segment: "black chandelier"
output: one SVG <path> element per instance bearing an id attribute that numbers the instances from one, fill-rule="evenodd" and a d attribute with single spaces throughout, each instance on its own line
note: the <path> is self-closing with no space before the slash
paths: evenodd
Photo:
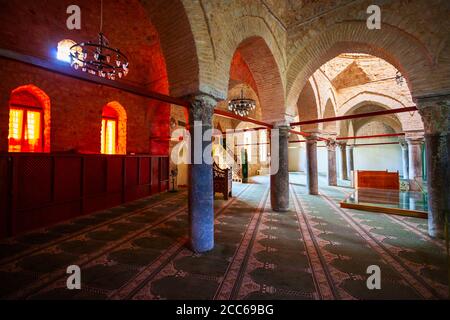
<path id="1" fill-rule="evenodd" d="M 126 76 L 129 71 L 129 65 L 128 58 L 118 49 L 111 48 L 108 40 L 102 32 L 103 22 L 103 0 L 101 2 L 101 17 L 100 30 L 97 41 L 93 41 L 78 43 L 72 46 L 70 50 L 71 66 L 76 70 L 80 70 L 87 73 L 112 80 Z"/>
<path id="2" fill-rule="evenodd" d="M 254 110 L 256 107 L 256 101 L 252 99 L 244 98 L 244 90 L 242 87 L 241 91 L 241 95 L 240 98 L 236 99 L 230 100 L 228 106 L 229 111 L 231 111 L 240 116 L 248 116 L 249 112 Z"/>

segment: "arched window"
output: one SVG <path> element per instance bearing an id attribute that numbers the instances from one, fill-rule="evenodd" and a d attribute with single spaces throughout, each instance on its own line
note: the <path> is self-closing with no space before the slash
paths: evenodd
<path id="1" fill-rule="evenodd" d="M 106 105 L 103 109 L 102 116 L 101 139 L 101 153 L 110 155 L 115 154 L 126 154 L 126 113 L 123 107 L 119 103 L 115 102 L 111 102 Z"/>
<path id="2" fill-rule="evenodd" d="M 40 152 L 49 151 L 49 145 L 45 138 L 49 135 L 49 97 L 35 86 L 30 85 L 18 88 L 12 92 L 9 104 L 9 119 L 8 152 Z"/>

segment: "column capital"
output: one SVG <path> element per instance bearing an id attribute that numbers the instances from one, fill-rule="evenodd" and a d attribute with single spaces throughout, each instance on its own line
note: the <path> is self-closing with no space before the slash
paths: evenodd
<path id="1" fill-rule="evenodd" d="M 214 109 L 217 104 L 217 100 L 211 96 L 206 94 L 198 94 L 196 95 L 192 95 L 184 98 L 190 102 L 189 115 L 190 113 L 190 121 L 202 121 L 206 123 L 211 123 L 214 111 Z"/>
<path id="2" fill-rule="evenodd" d="M 399 140 L 399 144 L 403 150 L 407 150 L 408 148 L 408 144 L 405 138 L 400 138 Z"/>
<path id="3" fill-rule="evenodd" d="M 217 100 L 213 97 L 210 95 L 202 93 L 198 93 L 200 94 L 191 95 L 184 98 L 189 101 L 192 106 L 197 107 L 215 108 L 217 104 Z"/>
<path id="4" fill-rule="evenodd" d="M 326 141 L 326 145 L 328 150 L 331 151 L 335 151 L 338 144 L 335 139 L 330 139 Z"/>
<path id="5" fill-rule="evenodd" d="M 408 145 L 420 145 L 424 143 L 424 138 L 419 136 L 414 136 L 410 137 L 406 137 L 406 141 Z"/>
<path id="6" fill-rule="evenodd" d="M 282 121 L 273 123 L 272 122 L 273 128 L 272 130 L 278 130 L 278 133 L 279 137 L 289 137 L 289 132 L 291 128 L 288 123 L 284 121 Z"/>
<path id="7" fill-rule="evenodd" d="M 290 130 L 291 127 L 290 126 L 288 122 L 286 121 L 276 121 L 278 122 L 273 122 L 272 124 L 275 129 L 282 129 L 286 128 L 286 129 Z"/>
<path id="8" fill-rule="evenodd" d="M 414 99 L 417 105 L 419 112 L 422 117 L 426 134 L 434 134 L 447 135 L 449 131 L 449 127 L 450 101 L 450 94 L 446 94 L 448 95 L 444 95 L 429 97 L 418 97 Z"/>
<path id="9" fill-rule="evenodd" d="M 319 132 L 307 132 L 308 134 L 305 138 L 307 143 L 316 143 L 320 137 L 320 136 Z"/>

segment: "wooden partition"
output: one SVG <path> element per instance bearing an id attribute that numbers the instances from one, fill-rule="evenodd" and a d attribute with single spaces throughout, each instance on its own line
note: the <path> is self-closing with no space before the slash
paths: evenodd
<path id="1" fill-rule="evenodd" d="M 378 171 L 359 171 L 359 169 L 356 173 L 356 179 L 355 177 L 356 186 L 355 184 L 356 189 L 364 188 L 379 189 L 400 190 L 400 181 L 398 172 Z"/>
<path id="2" fill-rule="evenodd" d="M 34 229 L 51 225 L 58 222 L 118 205 L 130 201 L 168 190 L 169 184 L 169 160 L 167 156 L 118 156 L 66 154 L 15 154 L 9 153 L 0 155 L 0 237 L 10 236 Z"/>

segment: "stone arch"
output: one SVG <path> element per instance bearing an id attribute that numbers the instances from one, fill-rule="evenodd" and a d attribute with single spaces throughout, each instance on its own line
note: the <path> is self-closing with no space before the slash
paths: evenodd
<path id="1" fill-rule="evenodd" d="M 287 107 L 293 108 L 303 87 L 310 77 L 321 65 L 342 53 L 348 52 L 369 54 L 384 59 L 398 69 L 404 76 L 413 95 L 417 96 L 430 93 L 430 91 L 442 89 L 433 87 L 436 83 L 428 80 L 434 65 L 432 55 L 421 42 L 409 34 L 398 28 L 383 23 L 381 30 L 369 30 L 365 22 L 351 21 L 337 24 L 321 33 L 299 49 L 294 55 L 288 67 L 287 78 Z"/>
<path id="2" fill-rule="evenodd" d="M 323 114 L 323 118 L 329 118 L 336 117 L 335 106 L 333 103 L 331 98 L 329 98 L 325 104 L 325 108 Z M 326 122 L 321 124 L 321 128 L 326 132 L 333 133 L 337 133 L 337 123 L 338 122 L 335 121 L 331 122 Z"/>
<path id="3" fill-rule="evenodd" d="M 297 106 L 298 114 L 300 121 L 314 120 L 318 118 L 318 103 L 316 99 L 316 95 L 311 81 L 308 81 L 304 87 L 300 95 L 296 104 Z M 311 130 L 318 129 L 318 124 L 311 124 L 307 125 L 302 125 L 300 130 Z"/>
<path id="4" fill-rule="evenodd" d="M 285 39 L 286 30 L 278 24 L 274 16 L 268 13 L 261 3 L 254 1 L 247 2 L 244 10 L 237 10 L 233 2 L 221 2 L 219 11 L 212 15 L 210 10 L 214 5 L 205 1 L 185 1 L 185 6 L 188 13 L 192 29 L 195 36 L 200 67 L 200 90 L 219 99 L 225 99 L 229 80 L 229 72 L 232 59 L 239 45 L 249 38 L 258 37 L 262 38 L 269 49 L 279 69 L 279 73 L 284 74 L 286 64 L 285 49 Z M 282 84 L 285 79 L 281 79 Z"/>
<path id="5" fill-rule="evenodd" d="M 393 119 L 391 118 L 383 117 L 379 117 L 381 118 L 376 118 L 371 120 L 367 120 L 354 128 L 356 136 L 365 135 L 370 135 L 374 133 L 377 134 L 393 133 L 397 133 L 401 132 L 401 128 L 400 124 Z M 380 124 L 382 127 L 382 129 L 378 131 L 365 133 L 367 132 L 367 127 L 368 127 L 373 124 Z"/>
<path id="6" fill-rule="evenodd" d="M 384 115 L 380 116 L 372 117 L 365 118 L 355 119 L 348 121 L 343 121 L 339 127 L 339 131 L 341 136 L 352 136 L 359 131 L 359 129 L 368 124 L 373 122 L 377 122 L 386 123 L 390 127 L 396 132 L 399 133 L 404 130 L 402 123 L 397 115 Z M 344 115 L 379 111 L 391 109 L 388 106 L 380 104 L 365 101 L 353 106 Z M 380 134 L 387 133 L 392 133 L 390 132 L 379 132 Z"/>
<path id="7" fill-rule="evenodd" d="M 309 80 L 309 84 L 310 83 L 314 93 L 316 104 L 317 109 L 316 113 L 318 118 L 322 113 L 322 103 L 321 99 L 322 99 L 319 88 L 318 81 L 313 75 Z"/>
<path id="8" fill-rule="evenodd" d="M 49 96 L 41 89 L 36 86 L 32 84 L 27 84 L 29 85 L 24 85 L 12 90 L 10 97 L 9 104 L 10 105 L 16 102 L 15 99 L 18 99 L 18 105 L 22 101 L 30 101 L 32 104 L 35 100 L 39 105 L 38 107 L 42 108 L 43 112 L 44 119 L 43 142 L 43 151 L 47 153 L 51 151 L 51 104 Z"/>
<path id="9" fill-rule="evenodd" d="M 351 114 L 352 110 L 355 110 L 361 106 L 370 104 L 372 105 L 376 105 L 388 110 L 391 109 L 397 109 L 411 106 L 406 105 L 401 101 L 393 97 L 379 93 L 372 92 L 368 91 L 364 91 L 357 94 L 345 101 L 343 103 L 339 109 L 339 115 Z M 401 124 L 402 130 L 406 131 L 411 130 L 423 129 L 423 123 L 421 118 L 417 111 L 415 112 L 412 118 L 409 113 L 402 113 L 395 115 Z M 418 122 L 421 125 L 417 125 Z"/>
<path id="10" fill-rule="evenodd" d="M 103 112 L 108 109 L 112 110 L 116 113 L 118 121 L 117 126 L 118 124 L 117 131 L 117 154 L 125 155 L 127 152 L 127 114 L 125 109 L 118 101 L 113 101 L 106 104 L 103 108 Z"/>

